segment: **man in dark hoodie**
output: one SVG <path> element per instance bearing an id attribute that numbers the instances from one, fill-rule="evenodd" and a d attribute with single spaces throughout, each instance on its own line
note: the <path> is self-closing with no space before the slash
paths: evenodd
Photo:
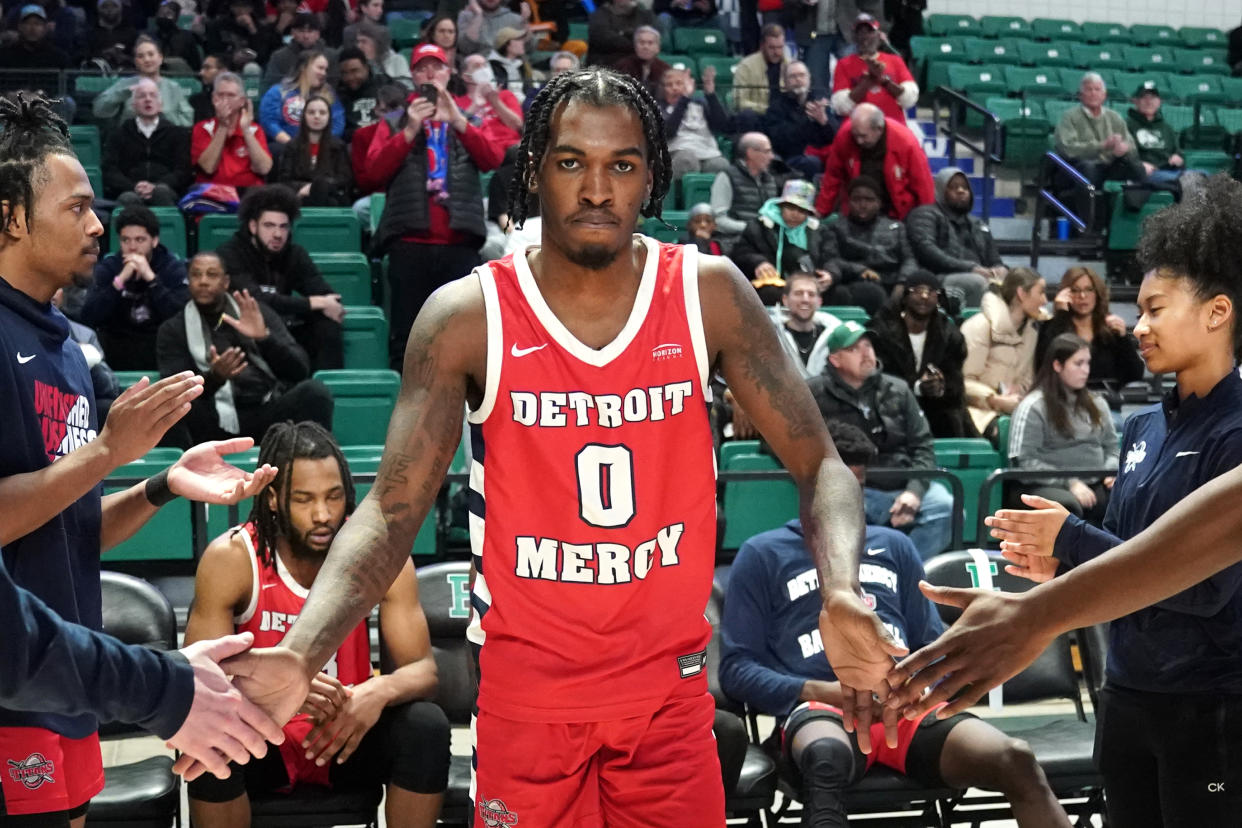
<path id="1" fill-rule="evenodd" d="M 176 206 L 180 197 L 187 191 L 192 181 L 192 171 L 188 163 L 190 148 L 190 131 L 186 127 L 175 125 L 162 116 L 163 106 L 159 85 L 147 78 L 140 78 L 131 89 L 135 116 L 120 123 L 106 139 L 102 162 L 105 194 L 126 206 Z"/>
<path id="2" fill-rule="evenodd" d="M 1002 280 L 1008 271 L 999 254 L 988 225 L 971 216 L 974 198 L 969 179 L 963 171 L 955 167 L 944 167 L 934 178 L 935 202 L 917 207 L 909 213 L 906 222 L 910 243 L 920 266 L 940 277 L 947 295 L 958 300 L 963 307 L 978 307 L 989 282 Z"/>
<path id="3" fill-rule="evenodd" d="M 79 314 L 82 323 L 96 329 L 104 352 L 111 367 L 117 370 L 143 370 L 155 367 L 156 334 L 161 323 L 180 311 L 189 297 L 185 264 L 159 242 L 159 221 L 147 208 L 139 206 L 124 210 L 115 222 L 122 249 L 102 259 L 95 267 L 94 278 Z"/>
<path id="4" fill-rule="evenodd" d="M 809 388 L 826 422 L 843 421 L 862 429 L 879 449 L 869 466 L 877 468 L 935 469 L 934 439 L 913 392 L 903 380 L 881 373 L 874 347 L 874 334 L 852 320 L 835 327 L 827 339 L 828 362 L 822 374 L 809 380 Z M 902 489 L 884 490 L 868 486 L 864 488 L 864 506 L 867 525 L 887 525 L 907 533 L 925 561 L 946 549 L 951 539 L 952 496 L 940 482 L 910 478 Z"/>
<path id="5" fill-rule="evenodd" d="M 310 357 L 313 370 L 343 369 L 343 308 L 339 296 L 322 276 L 304 248 L 291 240 L 291 229 L 299 214 L 298 202 L 292 191 L 281 185 L 270 185 L 248 191 L 239 208 L 239 230 L 217 250 L 235 289 L 248 290 L 279 314 L 291 334 Z"/>
<path id="6" fill-rule="evenodd" d="M 272 52 L 266 66 L 261 85 L 262 92 L 291 75 L 297 64 L 298 58 L 303 51 L 314 49 L 323 51 L 328 60 L 328 83 L 335 88 L 338 81 L 337 50 L 330 47 L 322 37 L 322 25 L 317 14 L 308 12 L 297 12 L 290 29 L 291 37 L 288 43 Z"/>
<path id="7" fill-rule="evenodd" d="M 1170 183 L 1177 180 L 1184 171 L 1184 160 L 1180 152 L 1177 132 L 1163 117 L 1160 92 L 1155 82 L 1149 80 L 1143 82 L 1136 90 L 1132 99 L 1132 107 L 1127 114 L 1127 126 L 1135 140 L 1139 158 L 1147 175 L 1147 182 L 1154 184 Z"/>
<path id="8" fill-rule="evenodd" d="M 939 307 L 939 279 L 926 270 L 916 270 L 906 278 L 905 289 L 900 299 L 885 306 L 872 316 L 867 326 L 873 333 L 875 351 L 884 372 L 903 379 L 913 390 L 933 435 L 938 438 L 979 436 L 966 409 L 963 368 L 966 352 L 965 340 L 955 324 Z"/>
<path id="9" fill-rule="evenodd" d="M 7 48 L 0 50 L 0 69 L 21 69 L 42 70 L 67 69 L 70 63 L 70 56 L 55 45 L 48 27 L 47 13 L 41 5 L 31 2 L 20 9 L 17 26 L 18 40 Z"/>

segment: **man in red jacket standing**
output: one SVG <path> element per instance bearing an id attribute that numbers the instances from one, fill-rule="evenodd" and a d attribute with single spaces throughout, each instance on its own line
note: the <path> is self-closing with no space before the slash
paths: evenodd
<path id="1" fill-rule="evenodd" d="M 902 221 L 915 206 L 933 203 L 934 187 L 928 161 L 917 138 L 904 124 L 886 117 L 878 107 L 869 103 L 861 103 L 856 106 L 850 119 L 844 123 L 826 152 L 808 147 L 808 153 L 815 153 L 823 159 L 825 169 L 815 207 L 820 216 L 835 212 L 846 184 L 860 175 L 868 175 L 882 185 L 883 211 L 891 217 Z M 841 211 L 848 212 L 848 204 L 840 204 Z"/>

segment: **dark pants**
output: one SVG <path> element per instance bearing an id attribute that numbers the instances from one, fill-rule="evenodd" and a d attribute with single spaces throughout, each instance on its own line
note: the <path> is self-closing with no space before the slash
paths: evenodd
<path id="1" fill-rule="evenodd" d="M 436 794 L 446 789 L 450 759 L 450 730 L 446 715 L 432 702 L 414 701 L 386 708 L 376 723 L 363 737 L 354 753 L 343 763 L 331 762 L 330 778 L 334 788 L 357 789 L 381 783 L 390 784 L 415 793 Z M 231 776 L 223 781 L 207 773 L 188 784 L 190 798 L 208 802 L 228 802 L 245 793 L 257 794 L 278 791 L 288 785 L 288 775 L 279 750 L 270 745 L 266 757 L 253 759 L 243 767 L 230 762 Z"/>
<path id="2" fill-rule="evenodd" d="M 286 324 L 291 334 L 308 355 L 311 361 L 312 371 L 325 370 L 336 370 L 344 367 L 343 329 L 341 324 L 330 319 L 321 313 L 313 312 L 306 318 L 295 320 L 286 320 Z"/>
<path id="3" fill-rule="evenodd" d="M 1188 695 L 1143 692 L 1106 685 L 1101 693 L 1095 759 L 1104 777 L 1110 825 L 1126 828 L 1190 828 L 1237 825 L 1242 808 L 1242 696 L 1215 694 Z"/>
<path id="4" fill-rule="evenodd" d="M 254 408 L 239 408 L 238 413 L 240 431 L 238 435 L 229 434 L 220 427 L 213 399 L 202 397 L 193 403 L 190 412 L 167 432 L 158 445 L 187 449 L 204 441 L 226 439 L 236 436 L 249 436 L 259 443 L 268 427 L 274 423 L 286 420 L 300 421 L 311 420 L 331 431 L 334 405 L 331 391 L 319 380 L 307 379 L 296 384 L 274 399 Z"/>
<path id="5" fill-rule="evenodd" d="M 477 249 L 463 246 L 440 245 L 405 242 L 397 242 L 389 249 L 390 325 L 390 363 L 394 370 L 401 371 L 406 343 L 415 318 L 431 294 L 441 286 L 464 276 L 481 263 Z"/>
<path id="6" fill-rule="evenodd" d="M 1110 180 L 1130 182 L 1142 180 L 1147 175 L 1140 162 L 1124 156 L 1107 161 L 1098 161 L 1082 159 L 1067 159 L 1079 172 L 1098 189 L 1102 188 L 1103 183 Z M 1056 175 L 1058 182 L 1058 189 L 1065 200 L 1074 207 L 1080 217 L 1086 219 L 1088 196 L 1084 190 L 1074 188 L 1071 179 L 1059 170 Z M 1097 199 L 1094 223 L 1089 229 L 1100 233 L 1108 224 L 1110 213 L 1106 199 Z"/>
<path id="7" fill-rule="evenodd" d="M 156 183 L 150 197 L 146 199 L 132 191 L 120 194 L 115 201 L 124 208 L 138 206 L 178 206 L 178 194 L 166 184 Z"/>
<path id="8" fill-rule="evenodd" d="M 834 283 L 824 295 L 824 306 L 860 306 L 870 315 L 874 315 L 889 299 L 892 288 L 886 288 L 882 283 L 868 280 L 859 280 L 846 284 Z"/>

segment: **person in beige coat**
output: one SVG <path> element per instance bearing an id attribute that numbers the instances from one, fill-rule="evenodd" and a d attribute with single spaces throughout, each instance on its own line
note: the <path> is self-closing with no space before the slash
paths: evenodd
<path id="1" fill-rule="evenodd" d="M 967 353 L 963 369 L 968 410 L 978 431 L 991 439 L 995 432 L 995 418 L 1001 414 L 1011 414 L 1031 385 L 1034 374 L 1034 355 L 1037 339 L 1036 322 L 1045 311 L 1045 280 L 1036 272 L 1027 268 L 1014 268 L 1008 272 L 998 291 L 983 295 L 980 312 L 963 323 L 960 329 L 966 341 Z"/>

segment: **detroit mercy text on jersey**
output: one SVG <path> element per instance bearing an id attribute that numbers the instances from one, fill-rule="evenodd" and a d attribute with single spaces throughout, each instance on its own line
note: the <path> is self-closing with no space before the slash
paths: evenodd
<path id="1" fill-rule="evenodd" d="M 647 246 L 646 261 L 630 318 L 615 339 L 599 351 L 585 346 L 568 331 L 544 302 L 523 250 L 478 269 L 487 312 L 487 385 L 481 407 L 471 413 L 471 538 L 476 570 L 469 639 L 480 648 L 480 709 L 519 721 L 596 721 L 650 713 L 670 698 L 705 693 L 705 649 L 711 631 L 703 615 L 710 592 L 715 544 L 715 468 L 708 414 L 708 364 L 698 296 L 697 250 L 638 237 Z"/>

